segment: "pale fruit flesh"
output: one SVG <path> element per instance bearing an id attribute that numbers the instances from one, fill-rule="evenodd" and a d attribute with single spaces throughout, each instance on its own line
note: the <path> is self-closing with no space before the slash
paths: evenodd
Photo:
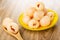
<path id="1" fill-rule="evenodd" d="M 42 11 L 36 11 L 33 16 L 35 20 L 39 20 L 44 16 L 44 12 Z"/>
<path id="2" fill-rule="evenodd" d="M 44 16 L 40 21 L 41 26 L 48 26 L 50 23 L 50 17 L 48 16 Z"/>
<path id="3" fill-rule="evenodd" d="M 4 19 L 2 25 L 6 27 L 8 27 L 9 23 L 13 22 L 13 20 L 7 17 L 7 18 Z"/>
<path id="4" fill-rule="evenodd" d="M 26 15 L 30 16 L 28 17 L 33 17 L 33 15 L 36 10 L 36 8 L 32 7 L 30 8 L 26 11 Z"/>
<path id="5" fill-rule="evenodd" d="M 50 17 L 51 21 L 52 21 L 54 17 L 54 13 L 52 12 L 48 12 L 47 15 L 48 16 Z"/>
<path id="6" fill-rule="evenodd" d="M 42 2 L 37 2 L 35 6 L 37 10 L 44 10 L 45 6 Z"/>
<path id="7" fill-rule="evenodd" d="M 18 25 L 16 23 L 12 22 L 10 24 L 10 28 L 9 26 L 8 31 L 9 31 L 13 33 L 17 33 L 19 29 Z"/>
<path id="8" fill-rule="evenodd" d="M 24 16 L 23 19 L 22 19 L 25 24 L 29 24 L 28 23 L 30 19 L 30 17 L 28 16 Z"/>
<path id="9" fill-rule="evenodd" d="M 33 19 L 29 21 L 28 26 L 31 28 L 38 28 L 39 26 L 39 25 L 38 21 L 37 21 Z"/>
<path id="10" fill-rule="evenodd" d="M 6 30 L 12 33 L 17 33 L 19 29 L 17 24 L 13 22 L 13 20 L 9 18 L 5 18 L 3 21 L 2 26 L 6 28 Z M 11 28 L 12 28 L 12 29 L 11 30 Z"/>

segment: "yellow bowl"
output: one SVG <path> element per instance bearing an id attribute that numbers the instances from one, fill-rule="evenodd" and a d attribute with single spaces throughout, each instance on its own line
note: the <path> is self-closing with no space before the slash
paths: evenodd
<path id="1" fill-rule="evenodd" d="M 19 24 L 21 24 L 23 28 L 30 30 L 32 30 L 36 31 L 49 29 L 49 28 L 54 27 L 54 26 L 57 22 L 58 20 L 58 16 L 56 12 L 50 9 L 48 9 L 48 12 L 53 12 L 54 14 L 54 18 L 49 26 L 42 27 L 42 26 L 38 28 L 31 28 L 26 24 L 22 21 L 24 13 L 21 14 L 18 19 Z"/>

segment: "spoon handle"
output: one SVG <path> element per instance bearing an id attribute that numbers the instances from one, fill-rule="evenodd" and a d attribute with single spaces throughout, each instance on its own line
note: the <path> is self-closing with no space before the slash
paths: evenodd
<path id="1" fill-rule="evenodd" d="M 17 33 L 16 37 L 18 40 L 23 40 L 23 39 L 18 31 L 18 35 Z"/>

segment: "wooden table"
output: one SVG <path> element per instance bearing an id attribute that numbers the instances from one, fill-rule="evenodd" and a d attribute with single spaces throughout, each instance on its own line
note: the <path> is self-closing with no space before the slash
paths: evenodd
<path id="1" fill-rule="evenodd" d="M 28 8 L 26 7 L 28 5 L 29 6 L 29 4 L 28 3 L 30 3 L 30 4 L 35 4 L 33 2 L 36 2 L 36 0 L 34 1 L 34 0 L 33 1 L 32 0 L 30 0 L 27 2 L 27 0 L 0 0 L 0 26 L 1 26 L 2 23 L 2 21 L 5 17 L 10 17 L 10 18 L 13 18 L 15 20 L 15 22 L 19 23 L 17 21 L 18 17 L 21 11 L 23 11 L 24 8 Z M 20 32 L 21 32 L 21 35 L 23 37 L 24 40 L 60 40 L 60 17 L 57 23 L 54 27 L 47 30 L 44 30 L 44 31 L 29 31 L 29 30 L 27 30 L 21 27 L 20 25 Z M 0 27 L 0 40 L 18 40 L 12 36 L 6 33 L 6 32 L 2 29 L 2 27 Z M 60 5 L 59 5 L 59 2 L 56 3 L 56 1 L 54 0 L 52 5 L 50 4 L 50 6 L 48 6 L 50 8 L 54 10 L 58 13 L 58 16 L 60 16 L 59 13 L 60 13 Z M 46 0 L 46 1 L 44 1 L 46 3 L 46 1 L 48 2 L 48 4 L 47 5 L 49 4 L 49 2 L 51 3 L 51 1 L 48 1 Z M 57 4 L 56 6 L 55 4 Z M 25 5 L 25 4 L 27 4 Z M 59 0 L 58 1 L 59 1 Z M 25 3 L 25 4 L 24 3 Z M 51 6 L 51 7 L 50 7 Z"/>

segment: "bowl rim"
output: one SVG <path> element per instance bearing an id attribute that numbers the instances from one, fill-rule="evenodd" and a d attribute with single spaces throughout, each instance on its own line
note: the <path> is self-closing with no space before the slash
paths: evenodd
<path id="1" fill-rule="evenodd" d="M 27 27 L 29 28 L 27 28 L 21 23 L 19 19 L 20 19 L 20 17 L 23 13 L 23 12 L 19 15 L 18 19 L 18 23 L 24 28 L 29 30 L 38 31 L 44 30 L 54 27 L 54 26 L 57 22 L 58 20 L 58 16 L 57 12 L 51 9 L 48 9 L 46 10 L 51 11 L 55 13 L 56 17 L 56 19 L 53 25 L 50 26 L 52 27 L 47 27 L 46 29 L 46 27 L 41 29 L 37 28 L 35 29 Z"/>

